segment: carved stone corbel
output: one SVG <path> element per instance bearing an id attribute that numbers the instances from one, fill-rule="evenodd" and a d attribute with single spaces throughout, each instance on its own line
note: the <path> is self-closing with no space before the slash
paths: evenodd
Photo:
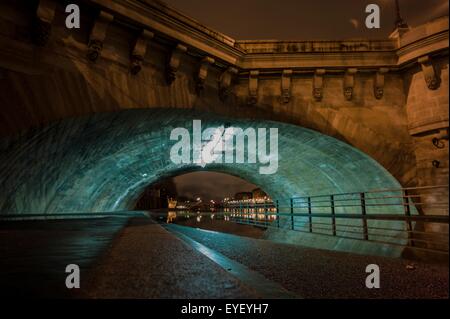
<path id="1" fill-rule="evenodd" d="M 425 81 L 426 81 L 427 87 L 431 90 L 435 90 L 439 87 L 440 83 L 440 80 L 435 71 L 431 58 L 429 56 L 425 56 L 418 59 L 418 62 L 421 66 Z"/>
<path id="2" fill-rule="evenodd" d="M 130 72 L 134 75 L 138 74 L 142 70 L 142 65 L 147 49 L 147 45 L 149 41 L 154 37 L 154 33 L 147 30 L 143 30 L 137 40 L 133 49 L 131 53 L 130 60 Z"/>
<path id="3" fill-rule="evenodd" d="M 220 100 L 225 101 L 228 97 L 230 93 L 231 89 L 231 84 L 234 76 L 238 74 L 238 69 L 237 69 L 233 67 L 229 67 L 220 75 L 218 83 L 218 91 Z"/>
<path id="4" fill-rule="evenodd" d="M 214 59 L 210 57 L 204 57 L 201 62 L 197 76 L 196 83 L 196 90 L 197 94 L 202 94 L 200 93 L 204 90 L 205 82 L 207 77 L 208 71 L 208 69 L 210 65 L 215 63 Z"/>
<path id="5" fill-rule="evenodd" d="M 353 96 L 354 86 L 354 76 L 357 72 L 357 69 L 355 68 L 348 68 L 346 72 L 344 78 L 344 94 L 345 98 L 349 101 L 352 100 Z"/>
<path id="6" fill-rule="evenodd" d="M 315 72 L 313 80 L 313 95 L 315 100 L 317 101 L 321 101 L 323 97 L 323 77 L 326 72 L 325 69 L 317 69 Z"/>
<path id="7" fill-rule="evenodd" d="M 247 104 L 252 105 L 256 104 L 258 99 L 258 83 L 259 71 L 257 70 L 253 70 L 249 72 L 249 94 L 247 102 Z"/>
<path id="8" fill-rule="evenodd" d="M 187 47 L 181 44 L 178 44 L 174 49 L 167 63 L 166 72 L 166 79 L 168 84 L 171 84 L 176 78 L 176 74 L 179 68 L 181 60 L 181 57 L 183 53 L 187 52 Z"/>
<path id="9" fill-rule="evenodd" d="M 436 134 L 432 140 L 433 145 L 437 148 L 441 149 L 445 148 L 445 143 L 443 142 L 444 140 L 449 141 L 449 129 L 448 127 L 444 129 L 440 129 L 437 134 Z"/>
<path id="10" fill-rule="evenodd" d="M 33 41 L 36 45 L 41 46 L 45 46 L 49 39 L 51 32 L 51 25 L 54 18 L 55 14 L 56 3 L 51 0 L 40 0 L 38 6 L 36 14 L 35 21 L 33 28 Z"/>
<path id="11" fill-rule="evenodd" d="M 385 76 L 385 74 L 390 70 L 387 68 L 381 68 L 376 72 L 374 82 L 374 95 L 376 99 L 380 99 L 382 98 L 384 94 Z"/>
<path id="12" fill-rule="evenodd" d="M 101 11 L 95 22 L 90 34 L 88 46 L 87 58 L 94 63 L 100 55 L 103 48 L 103 43 L 106 36 L 107 29 L 109 25 L 113 20 L 114 16 L 106 12 Z"/>
<path id="13" fill-rule="evenodd" d="M 292 70 L 283 70 L 281 78 L 281 94 L 280 99 L 281 103 L 285 104 L 289 103 L 291 96 L 291 80 L 293 72 Z"/>

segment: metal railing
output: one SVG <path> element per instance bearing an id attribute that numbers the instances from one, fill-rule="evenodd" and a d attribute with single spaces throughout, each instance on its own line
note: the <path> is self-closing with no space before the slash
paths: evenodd
<path id="1" fill-rule="evenodd" d="M 448 227 L 449 221 L 448 210 L 448 185 L 397 189 L 390 189 L 323 195 L 294 197 L 283 201 L 276 200 L 272 202 L 252 200 L 228 203 L 223 212 L 230 215 L 230 220 L 238 223 L 296 231 L 343 238 L 376 242 L 382 244 L 406 246 L 417 249 L 448 253 Z M 447 201 L 441 201 L 444 197 Z"/>

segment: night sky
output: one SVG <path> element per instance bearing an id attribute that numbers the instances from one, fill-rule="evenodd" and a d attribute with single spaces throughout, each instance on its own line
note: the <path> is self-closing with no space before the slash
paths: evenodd
<path id="1" fill-rule="evenodd" d="M 216 200 L 216 201 L 221 200 L 226 197 L 232 197 L 236 192 L 245 191 L 251 191 L 258 186 L 256 186 L 241 179 L 230 175 L 214 172 L 196 172 L 178 176 L 173 179 L 177 189 L 178 195 L 195 199 L 195 198 L 200 197 L 203 201 Z"/>
<path id="2" fill-rule="evenodd" d="M 193 18 L 201 23 L 236 39 L 245 39 L 316 40 L 333 40 L 353 38 L 386 38 L 394 28 L 395 14 L 395 0 L 219 0 L 162 0 L 166 3 Z M 400 0 L 400 5 L 403 18 L 408 22 L 410 26 L 415 26 L 440 16 L 448 14 L 448 0 Z M 364 22 L 366 17 L 365 8 L 370 3 L 378 4 L 381 9 L 381 29 L 366 29 Z"/>
<path id="3" fill-rule="evenodd" d="M 212 28 L 236 39 L 267 39 L 294 40 L 329 39 L 333 40 L 353 38 L 385 38 L 393 31 L 395 18 L 395 7 L 394 0 L 220 0 L 163 0 L 168 4 L 198 21 Z M 239 191 L 251 191 L 255 186 L 235 177 L 218 173 L 198 172 L 180 176 L 174 179 L 179 195 L 197 198 L 217 200 L 234 194 Z M 443 15 L 448 15 L 448 0 L 400 0 L 402 16 L 407 22 L 412 27 Z M 371 3 L 379 4 L 381 11 L 381 29 L 366 29 L 364 23 L 366 15 L 365 6 Z"/>

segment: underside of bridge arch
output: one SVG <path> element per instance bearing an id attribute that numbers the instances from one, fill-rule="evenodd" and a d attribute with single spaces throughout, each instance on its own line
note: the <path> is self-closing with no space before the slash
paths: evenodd
<path id="1" fill-rule="evenodd" d="M 378 163 L 362 152 L 336 139 L 302 127 L 272 121 L 225 118 L 212 113 L 203 113 L 187 110 L 161 108 L 148 110 L 129 110 L 64 120 L 43 128 L 35 129 L 16 137 L 1 140 L 0 165 L 0 210 L 1 214 L 18 213 L 113 212 L 133 209 L 135 203 L 144 188 L 162 178 L 196 170 L 211 170 L 235 175 L 263 188 L 271 197 L 285 203 L 293 196 L 328 194 L 387 188 L 400 188 L 399 183 Z M 192 131 L 193 119 L 201 120 L 203 129 L 225 125 L 243 128 L 278 128 L 278 171 L 274 174 L 259 174 L 262 164 L 242 163 L 213 163 L 202 166 L 195 164 L 174 164 L 170 157 L 170 149 L 177 142 L 169 139 L 173 128 L 181 127 Z M 346 245 L 357 251 L 366 250 L 364 243 L 345 245 L 341 239 L 323 245 L 338 249 Z M 309 237 L 308 243 L 313 246 L 320 245 Z M 399 254 L 398 250 L 392 249 L 389 254 Z M 392 213 L 404 213 L 394 209 Z"/>

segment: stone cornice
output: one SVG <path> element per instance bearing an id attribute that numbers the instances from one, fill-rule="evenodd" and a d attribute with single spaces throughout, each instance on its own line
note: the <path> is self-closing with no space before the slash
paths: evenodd
<path id="1" fill-rule="evenodd" d="M 113 13 L 116 19 L 122 19 L 139 27 L 147 28 L 158 36 L 188 46 L 188 53 L 214 57 L 216 65 L 223 67 L 235 67 L 242 72 L 251 69 L 268 70 L 288 68 L 292 69 L 341 68 L 352 67 L 376 69 L 380 67 L 387 67 L 393 70 L 405 67 L 411 63 L 415 64 L 418 57 L 448 50 L 448 17 L 440 18 L 406 32 L 400 39 L 372 40 L 318 41 L 295 41 L 253 40 L 237 41 L 200 23 L 159 1 L 151 0 L 88 0 L 102 9 Z"/>
<path id="2" fill-rule="evenodd" d="M 360 40 L 355 39 L 351 40 L 347 40 L 337 41 L 333 40 L 301 41 L 289 41 L 267 40 L 240 40 L 235 42 L 237 47 L 242 48 L 246 54 L 270 54 L 303 53 L 307 53 L 352 52 L 375 52 L 392 51 L 396 49 L 395 41 L 389 40 Z"/>
<path id="3" fill-rule="evenodd" d="M 397 67 L 397 57 L 394 51 L 390 52 L 369 52 L 343 53 L 313 53 L 291 54 L 279 54 L 275 55 L 265 54 L 246 54 L 241 60 L 239 66 L 242 69 L 254 69 L 267 70 L 291 68 L 300 70 L 309 69 L 314 70 L 318 68 L 337 69 L 345 68 L 349 66 L 361 68 Z"/>
<path id="4" fill-rule="evenodd" d="M 222 61 L 229 64 L 236 65 L 243 52 L 233 46 L 234 40 L 216 31 L 210 29 L 181 14 L 159 2 L 153 1 L 117 0 L 89 0 L 103 9 L 113 13 L 116 19 L 122 19 L 137 26 L 148 28 L 157 35 L 162 36 L 171 40 L 183 43 L 194 50 L 209 54 Z"/>
<path id="5" fill-rule="evenodd" d="M 407 64 L 412 61 L 413 61 L 422 56 L 447 50 L 448 52 L 449 44 L 449 34 L 448 29 L 413 42 L 407 44 L 397 50 L 398 60 L 397 64 L 400 66 Z"/>
<path id="6" fill-rule="evenodd" d="M 242 76 L 253 70 L 259 70 L 262 77 L 271 74 L 281 75 L 287 68 L 297 75 L 303 72 L 314 73 L 316 69 L 344 72 L 349 67 L 357 68 L 361 71 L 376 71 L 380 68 L 388 68 L 391 72 L 419 65 L 418 61 L 421 57 L 448 56 L 448 17 L 442 17 L 408 31 L 398 39 L 372 40 L 357 39 L 340 41 L 297 41 L 253 40 L 237 41 L 221 33 L 211 29 L 158 1 L 152 0 L 86 0 L 83 2 L 94 11 L 101 11 L 113 16 L 112 24 L 124 28 L 131 28 L 137 30 L 146 30 L 154 35 L 153 41 L 165 46 L 185 45 L 187 53 L 200 59 L 211 57 L 214 61 L 211 66 L 225 70 L 233 68 Z M 0 40 L 8 45 L 2 46 L 1 55 L 8 56 L 12 60 L 32 61 L 33 49 L 29 44 L 16 42 L 12 39 L 4 38 Z M 64 43 L 66 48 L 52 47 L 53 53 L 64 55 L 64 50 L 68 49 L 75 54 L 76 49 L 84 55 L 85 46 L 78 43 Z M 129 67 L 129 54 L 123 56 L 104 52 L 101 57 Z"/>

